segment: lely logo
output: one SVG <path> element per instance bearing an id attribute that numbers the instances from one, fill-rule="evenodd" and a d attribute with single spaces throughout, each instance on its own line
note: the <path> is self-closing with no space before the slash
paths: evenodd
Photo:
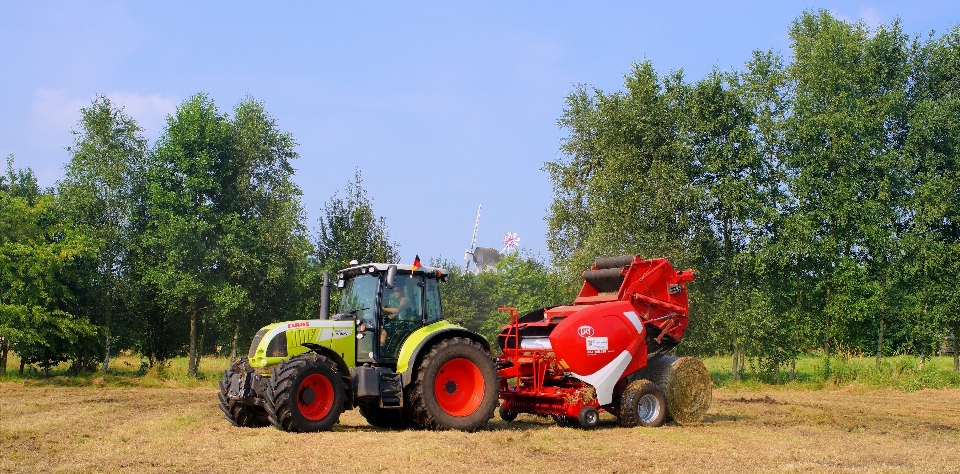
<path id="1" fill-rule="evenodd" d="M 588 325 L 583 325 L 585 326 L 580 326 L 578 329 L 578 335 L 585 338 L 588 337 L 592 337 L 594 334 L 594 329 L 593 327 Z"/>

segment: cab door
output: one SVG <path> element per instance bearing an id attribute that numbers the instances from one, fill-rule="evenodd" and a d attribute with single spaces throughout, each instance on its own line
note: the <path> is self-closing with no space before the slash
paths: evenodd
<path id="1" fill-rule="evenodd" d="M 384 289 L 382 294 L 381 309 L 381 322 L 383 330 L 380 339 L 383 343 L 380 348 L 382 357 L 386 359 L 396 359 L 403 342 L 410 334 L 424 325 L 424 308 L 425 304 L 424 293 L 425 284 L 423 275 L 397 275 L 393 289 Z"/>

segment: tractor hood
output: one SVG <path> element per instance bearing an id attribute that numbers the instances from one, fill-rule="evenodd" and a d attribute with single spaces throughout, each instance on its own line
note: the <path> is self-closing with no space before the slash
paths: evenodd
<path id="1" fill-rule="evenodd" d="M 351 320 L 343 321 L 323 320 L 315 319 L 280 322 L 263 327 L 256 334 L 251 344 L 248 355 L 249 364 L 253 367 L 260 368 L 277 364 L 289 358 L 309 351 L 309 345 L 316 345 L 329 348 L 340 355 L 349 366 L 354 365 L 355 359 L 354 340 L 356 336 L 356 322 Z"/>

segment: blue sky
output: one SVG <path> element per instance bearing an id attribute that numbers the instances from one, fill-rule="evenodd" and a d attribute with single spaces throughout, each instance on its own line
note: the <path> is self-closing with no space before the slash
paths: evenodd
<path id="1" fill-rule="evenodd" d="M 618 90 L 632 61 L 649 59 L 661 73 L 682 68 L 691 82 L 713 69 L 739 69 L 755 50 L 774 50 L 789 56 L 788 24 L 806 9 L 824 8 L 851 22 L 861 18 L 871 27 L 899 17 L 908 34 L 942 33 L 960 21 L 960 4 L 954 1 L 727 2 L 478 2 L 465 6 L 451 2 L 233 2 L 75 2 L 25 2 L 6 0 L 0 3 L 0 156 L 15 155 L 17 167 L 32 167 L 42 186 L 53 186 L 62 176 L 80 109 L 99 93 L 122 105 L 144 128 L 151 145 L 162 131 L 165 119 L 183 99 L 203 90 L 226 112 L 248 94 L 264 102 L 283 130 L 293 133 L 299 143 L 296 182 L 301 186 L 308 227 L 315 230 L 322 205 L 360 169 L 376 212 L 385 218 L 404 259 L 442 257 L 460 262 L 469 245 L 478 203 L 484 203 L 477 245 L 498 247 L 505 232 L 517 232 L 524 247 L 546 259 L 545 218 L 552 190 L 542 163 L 560 158 L 558 148 L 566 133 L 556 125 L 568 93 L 581 82 L 606 91 Z"/>

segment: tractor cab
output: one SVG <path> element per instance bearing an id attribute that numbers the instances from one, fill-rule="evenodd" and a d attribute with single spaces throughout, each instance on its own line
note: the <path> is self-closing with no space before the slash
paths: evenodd
<path id="1" fill-rule="evenodd" d="M 439 281 L 446 279 L 447 275 L 443 270 L 427 267 L 414 267 L 410 265 L 366 264 L 349 267 L 339 272 L 337 286 L 341 288 L 339 313 L 332 318 L 338 320 L 353 319 L 357 325 L 356 363 L 374 363 L 380 365 L 396 364 L 401 346 L 410 334 L 422 327 L 438 321 L 443 317 L 440 299 Z"/>

